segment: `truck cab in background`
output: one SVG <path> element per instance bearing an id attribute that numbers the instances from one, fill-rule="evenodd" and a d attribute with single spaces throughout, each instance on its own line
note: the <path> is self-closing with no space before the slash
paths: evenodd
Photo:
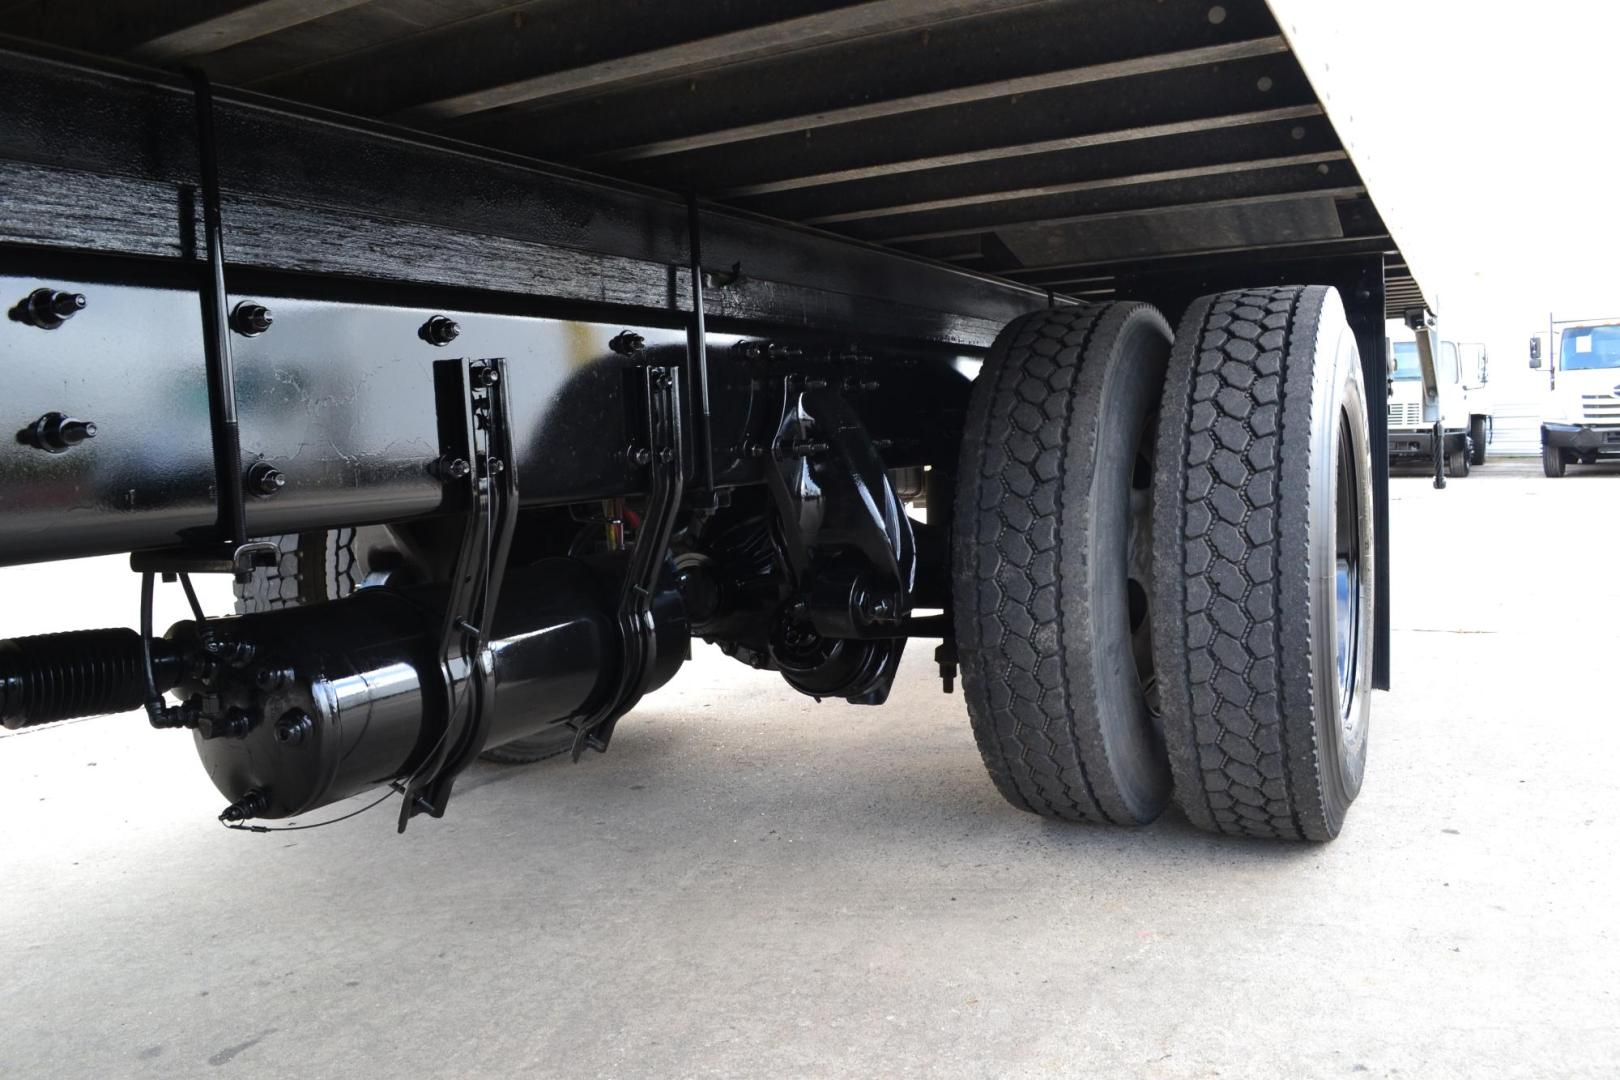
<path id="1" fill-rule="evenodd" d="M 1547 366 L 1552 401 L 1540 427 L 1544 473 L 1549 478 L 1562 477 L 1570 463 L 1595 464 L 1602 457 L 1620 457 L 1620 318 L 1603 320 L 1549 321 Z M 1543 367 L 1542 340 L 1538 334 L 1530 342 L 1530 367 L 1536 369 Z"/>
<path id="2" fill-rule="evenodd" d="M 1443 434 L 1446 474 L 1453 477 L 1467 476 L 1471 466 L 1484 464 L 1492 426 L 1490 413 L 1482 395 L 1488 379 L 1488 355 L 1483 345 L 1438 340 L 1435 358 L 1438 394 L 1438 411 Z M 1386 325 L 1389 378 L 1388 443 L 1390 464 L 1417 465 L 1433 461 L 1434 419 L 1425 419 L 1422 373 L 1415 333 L 1403 322 L 1391 319 Z"/>

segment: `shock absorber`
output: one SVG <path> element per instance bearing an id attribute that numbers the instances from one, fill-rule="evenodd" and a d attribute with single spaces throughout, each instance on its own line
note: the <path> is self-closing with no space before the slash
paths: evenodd
<path id="1" fill-rule="evenodd" d="M 0 726 L 13 730 L 67 719 L 139 709 L 145 702 L 140 635 L 131 629 L 113 628 L 46 634 L 0 641 Z M 157 692 L 164 693 L 177 685 L 182 675 L 181 655 L 171 643 L 160 639 L 153 642 L 153 670 Z"/>

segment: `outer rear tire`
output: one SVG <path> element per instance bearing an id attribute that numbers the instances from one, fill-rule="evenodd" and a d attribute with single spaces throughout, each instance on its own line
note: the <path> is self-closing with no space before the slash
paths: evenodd
<path id="1" fill-rule="evenodd" d="M 1542 458 L 1544 474 L 1548 478 L 1563 478 L 1566 472 L 1567 462 L 1563 455 L 1562 450 L 1544 443 L 1542 449 Z"/>
<path id="2" fill-rule="evenodd" d="M 1160 421 L 1155 519 L 1155 658 L 1166 743 L 1180 806 L 1195 824 L 1212 831 L 1258 838 L 1329 840 L 1338 833 L 1361 784 L 1366 761 L 1372 658 L 1374 567 L 1371 472 L 1365 392 L 1359 356 L 1338 295 L 1332 288 L 1293 286 L 1218 294 L 1194 302 L 1182 320 L 1171 357 Z"/>
<path id="3" fill-rule="evenodd" d="M 997 789 L 1015 806 L 1047 817 L 1137 825 L 1155 819 L 1169 799 L 1172 782 L 1140 668 L 1152 665 L 1147 613 L 1152 424 L 1171 340 L 1163 316 L 1147 305 L 1118 303 L 1039 312 L 1014 321 L 998 337 L 975 384 L 963 441 L 952 537 L 957 642 L 969 715 L 985 765 Z"/>
<path id="4" fill-rule="evenodd" d="M 324 602 L 349 595 L 395 561 L 386 556 L 394 551 L 386 528 L 369 526 L 269 537 L 283 552 L 277 566 L 257 569 L 251 581 L 235 585 L 237 613 L 245 613 Z M 558 725 L 537 734 L 509 742 L 482 754 L 485 759 L 506 764 L 528 764 L 571 751 L 573 731 L 565 725 Z"/>
<path id="5" fill-rule="evenodd" d="M 1448 452 L 1446 456 L 1446 476 L 1453 478 L 1465 478 L 1470 474 L 1472 455 L 1470 449 L 1465 445 L 1464 447 Z"/>

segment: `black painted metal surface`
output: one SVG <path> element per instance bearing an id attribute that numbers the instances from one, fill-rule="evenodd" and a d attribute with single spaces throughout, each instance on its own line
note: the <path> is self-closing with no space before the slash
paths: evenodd
<path id="1" fill-rule="evenodd" d="M 639 381 L 648 362 L 687 367 L 687 335 L 679 328 L 567 319 L 458 306 L 481 298 L 441 296 L 455 302 L 431 306 L 311 294 L 331 284 L 260 276 L 230 304 L 261 303 L 275 318 L 263 334 L 233 337 L 243 468 L 272 468 L 281 480 L 271 495 L 246 499 L 247 533 L 256 536 L 435 515 L 454 509 L 433 466 L 441 454 L 432 364 L 448 355 L 506 360 L 519 488 L 525 506 L 569 504 L 644 492 L 649 471 L 627 455 L 646 425 Z M 52 265 L 57 274 L 0 273 L 0 295 L 21 301 L 43 286 L 83 294 L 87 302 L 72 320 L 49 332 L 16 318 L 0 321 L 0 369 L 6 372 L 1 421 L 12 426 L 0 450 L 0 565 L 218 540 L 207 372 L 199 293 L 183 281 L 141 286 L 104 276 L 121 269 L 140 279 L 151 267 L 93 259 Z M 761 483 L 761 464 L 747 453 L 750 443 L 768 444 L 775 432 L 785 377 L 806 372 L 849 386 L 876 435 L 891 440 L 891 464 L 925 464 L 954 454 L 953 424 L 959 427 L 972 354 L 956 350 L 805 336 L 773 358 L 769 339 L 709 334 L 716 477 L 724 484 Z M 53 453 L 30 439 L 39 418 L 55 413 L 95 422 L 97 436 Z M 453 343 L 439 347 L 422 338 L 420 329 L 433 317 L 450 318 L 459 328 Z M 610 344 L 628 329 L 642 337 L 643 350 L 626 356 Z M 683 454 L 690 463 L 698 451 L 688 431 Z"/>
<path id="2" fill-rule="evenodd" d="M 689 222 L 687 200 L 454 144 L 319 114 L 291 112 L 281 104 L 219 90 L 213 106 L 226 241 L 231 265 L 545 297 L 560 309 L 588 306 L 643 309 L 651 317 L 680 323 L 688 307 Z M 193 94 L 183 82 L 148 72 L 114 74 L 20 54 L 0 54 L 0 243 L 191 260 L 201 251 Z M 736 278 L 707 296 L 712 321 L 853 329 L 983 347 L 1005 321 L 1041 303 L 1044 293 L 736 212 L 704 208 L 702 226 L 706 266 Z"/>
<path id="3" fill-rule="evenodd" d="M 449 718 L 431 691 L 440 674 L 435 645 L 436 617 L 445 607 L 442 585 L 405 590 L 373 588 L 331 603 L 252 614 L 220 625 L 178 623 L 168 634 L 170 646 L 195 653 L 199 634 L 208 630 L 254 647 L 254 662 L 242 667 L 220 667 L 206 679 L 190 673 L 178 692 L 216 696 L 220 708 L 239 709 L 252 720 L 239 736 L 194 739 L 204 766 L 223 795 L 236 802 L 255 790 L 265 797 L 255 816 L 283 818 L 392 780 L 417 775 L 447 735 Z M 489 724 L 478 745 L 498 745 L 590 711 L 609 688 L 620 650 L 611 623 L 611 587 L 583 562 L 557 558 L 509 574 L 488 639 Z M 684 661 L 685 621 L 673 592 L 663 592 L 655 603 L 661 662 L 648 673 L 649 689 L 664 685 Z"/>

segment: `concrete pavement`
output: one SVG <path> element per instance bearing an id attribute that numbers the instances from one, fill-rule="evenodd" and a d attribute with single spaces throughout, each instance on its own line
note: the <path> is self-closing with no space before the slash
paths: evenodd
<path id="1" fill-rule="evenodd" d="M 1548 481 L 1517 465 L 1493 465 L 1437 494 L 1419 477 L 1394 481 L 1396 687 L 1375 703 L 1368 780 L 1341 839 L 1328 846 L 1282 846 L 1207 837 L 1174 814 L 1138 832 L 1050 824 L 1004 805 L 983 774 L 960 696 L 940 696 L 926 645 L 915 648 L 888 708 L 817 704 L 709 652 L 621 726 L 609 755 L 526 769 L 478 767 L 462 782 L 448 816 L 394 836 L 392 804 L 333 828 L 269 836 L 227 832 L 213 820 L 221 804 L 181 734 L 150 732 L 137 716 L 105 718 L 0 738 L 0 1077 L 56 1077 L 1118 1077 L 1609 1077 L 1619 1072 L 1620 688 L 1620 469 Z M 44 570 L 0 574 L 6 635 L 36 629 L 15 600 Z M 133 589 L 114 606 L 74 621 L 132 618 Z"/>

